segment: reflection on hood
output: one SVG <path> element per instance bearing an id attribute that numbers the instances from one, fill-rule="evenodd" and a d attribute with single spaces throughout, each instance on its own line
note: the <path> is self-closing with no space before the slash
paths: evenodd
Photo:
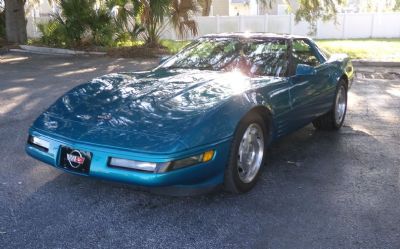
<path id="1" fill-rule="evenodd" d="M 82 122 L 96 126 L 120 128 L 126 127 L 135 128 L 140 124 L 142 132 L 144 127 L 160 130 L 160 127 L 170 126 L 177 127 L 176 121 L 180 120 L 180 124 L 193 121 L 208 110 L 216 107 L 232 95 L 248 89 L 249 85 L 245 78 L 239 79 L 237 74 L 215 72 L 211 71 L 187 70 L 176 70 L 172 71 L 153 72 L 130 74 L 112 74 L 97 78 L 88 83 L 71 90 L 46 111 L 49 115 L 72 121 Z"/>
<path id="2" fill-rule="evenodd" d="M 202 122 L 202 117 L 215 110 L 233 96 L 241 94 L 252 87 L 248 78 L 238 73 L 230 73 L 210 71 L 190 70 L 167 70 L 163 69 L 149 72 L 112 74 L 97 78 L 88 83 L 84 84 L 73 89 L 57 101 L 43 114 L 36 121 L 33 127 L 70 138 L 85 141 L 111 143 L 127 143 L 127 136 L 134 134 L 135 139 L 144 139 L 157 143 L 160 139 L 169 140 L 171 145 L 180 139 L 181 134 Z"/>

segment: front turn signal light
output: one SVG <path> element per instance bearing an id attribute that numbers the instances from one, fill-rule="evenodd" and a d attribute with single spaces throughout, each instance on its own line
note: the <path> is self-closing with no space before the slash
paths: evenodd
<path id="1" fill-rule="evenodd" d="M 210 150 L 205 152 L 204 151 L 202 161 L 205 162 L 212 160 L 214 156 L 214 150 Z"/>
<path id="2" fill-rule="evenodd" d="M 182 159 L 176 160 L 157 168 L 156 173 L 161 173 L 169 171 L 186 167 L 210 161 L 214 158 L 215 152 L 215 150 L 210 150 L 200 154 L 196 155 Z"/>

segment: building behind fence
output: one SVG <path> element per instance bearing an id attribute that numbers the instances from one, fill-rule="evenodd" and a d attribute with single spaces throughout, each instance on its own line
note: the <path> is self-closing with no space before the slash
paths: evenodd
<path id="1" fill-rule="evenodd" d="M 363 38 L 400 38 L 400 12 L 394 12 L 392 13 L 350 13 L 338 14 L 335 20 L 324 22 L 318 20 L 316 32 L 312 37 L 319 39 L 340 39 Z M 198 36 L 215 33 L 236 32 L 264 32 L 285 34 L 308 35 L 310 31 L 310 25 L 306 22 L 295 23 L 294 15 L 262 15 L 258 16 L 196 16 L 199 32 Z M 36 25 L 38 23 L 48 21 L 49 17 L 32 17 L 28 19 L 28 36 L 32 38 L 41 37 Z M 174 31 L 171 27 L 167 27 L 162 36 L 165 39 L 178 39 Z M 189 37 L 190 40 L 197 37 Z"/>

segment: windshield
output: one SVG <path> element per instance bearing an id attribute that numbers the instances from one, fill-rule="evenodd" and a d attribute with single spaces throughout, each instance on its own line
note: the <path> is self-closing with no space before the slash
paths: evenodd
<path id="1" fill-rule="evenodd" d="M 236 38 L 220 38 L 201 38 L 188 45 L 186 48 L 165 62 L 161 67 L 166 68 L 181 68 L 207 70 L 222 70 L 226 71 L 239 70 L 249 75 L 276 76 L 284 76 L 287 69 L 287 52 L 288 48 L 287 41 L 283 39 L 272 39 L 268 40 L 264 39 Z"/>

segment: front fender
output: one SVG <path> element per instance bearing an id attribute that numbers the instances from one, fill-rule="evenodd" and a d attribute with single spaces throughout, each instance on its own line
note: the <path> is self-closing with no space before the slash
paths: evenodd
<path id="1" fill-rule="evenodd" d="M 223 140 L 232 138 L 239 122 L 249 112 L 256 108 L 261 108 L 269 115 L 273 115 L 273 111 L 268 104 L 268 100 L 262 95 L 255 91 L 251 91 L 233 97 L 214 110 L 201 117 L 202 120 L 189 131 L 182 136 L 183 142 L 189 147 L 195 147 L 213 143 Z"/>
<path id="2" fill-rule="evenodd" d="M 337 65 L 338 70 L 335 75 L 336 81 L 339 81 L 342 76 L 344 75 L 347 77 L 348 81 L 348 87 L 350 88 L 352 83 L 354 79 L 355 73 L 353 65 L 348 55 L 344 54 L 335 54 L 331 56 L 330 61 L 332 63 Z"/>

